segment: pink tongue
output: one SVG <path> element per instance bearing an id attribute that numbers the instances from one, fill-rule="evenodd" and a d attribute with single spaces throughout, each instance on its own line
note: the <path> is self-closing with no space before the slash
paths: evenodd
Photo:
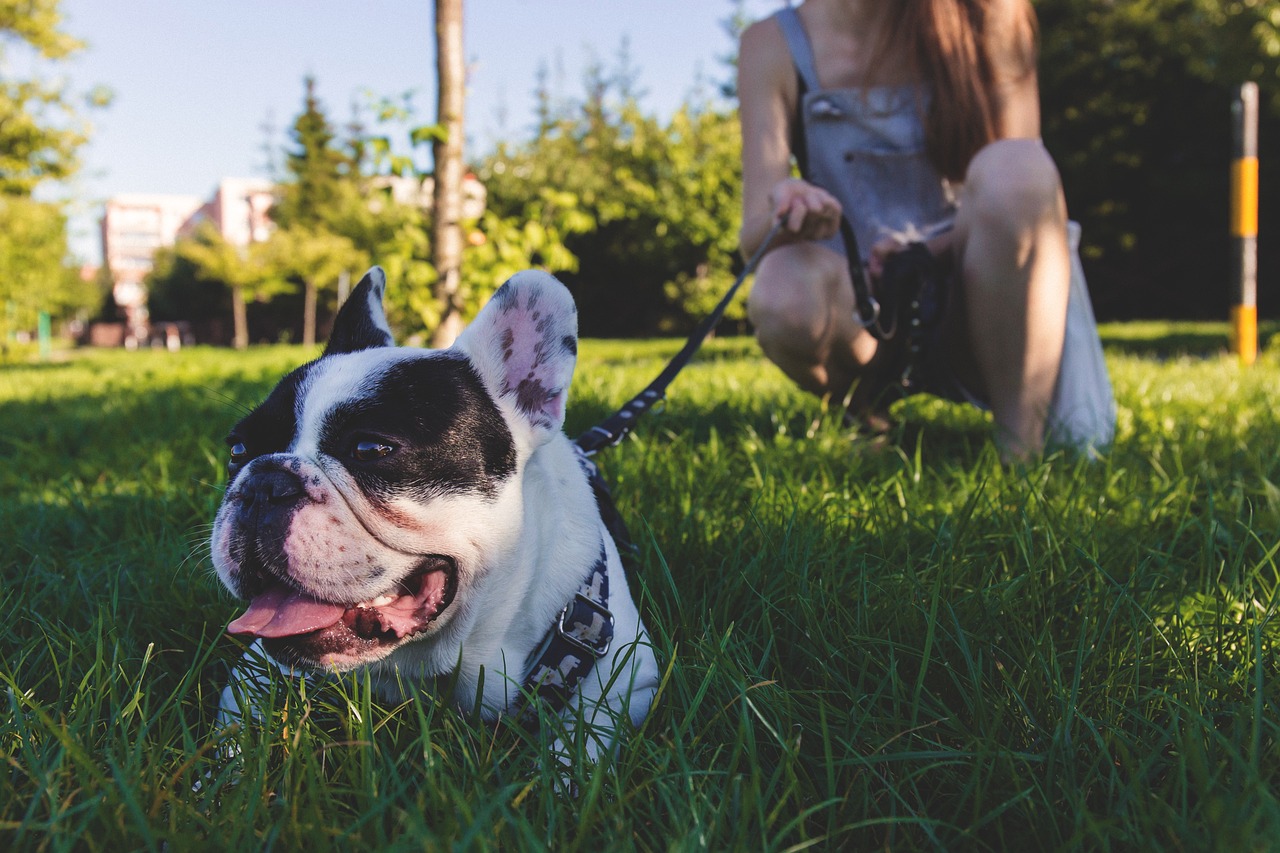
<path id="1" fill-rule="evenodd" d="M 346 608 L 322 602 L 284 586 L 275 586 L 253 599 L 245 613 L 230 623 L 227 628 L 227 633 L 268 638 L 275 638 L 304 634 L 332 626 L 341 620 Z"/>

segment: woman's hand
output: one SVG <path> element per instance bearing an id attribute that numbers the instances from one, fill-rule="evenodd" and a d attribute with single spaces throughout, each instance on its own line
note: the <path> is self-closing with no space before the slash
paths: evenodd
<path id="1" fill-rule="evenodd" d="M 773 205 L 775 220 L 781 220 L 785 229 L 797 238 L 804 240 L 823 240 L 831 238 L 838 233 L 841 211 L 840 203 L 831 194 L 819 187 L 801 179 L 787 178 L 775 184 L 770 193 L 770 199 Z"/>
<path id="2" fill-rule="evenodd" d="M 892 235 L 882 238 L 875 243 L 870 250 L 866 267 L 871 278 L 878 281 L 881 277 L 889 257 L 904 249 L 908 243 Z"/>
<path id="3" fill-rule="evenodd" d="M 890 257 L 906 248 L 910 244 L 905 239 L 895 236 L 886 236 L 877 241 L 870 250 L 866 266 L 868 273 L 873 280 L 879 280 Z M 949 230 L 925 241 L 925 246 L 943 270 L 951 267 L 953 244 L 953 232 Z"/>

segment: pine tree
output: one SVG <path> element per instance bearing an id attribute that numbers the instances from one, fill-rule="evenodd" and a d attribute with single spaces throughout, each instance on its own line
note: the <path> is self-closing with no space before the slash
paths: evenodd
<path id="1" fill-rule="evenodd" d="M 355 177 L 351 156 L 339 146 L 334 129 L 317 96 L 315 77 L 309 76 L 304 79 L 304 97 L 303 110 L 296 119 L 290 132 L 293 147 L 286 151 L 285 164 L 287 183 L 281 187 L 279 199 L 271 214 L 273 219 L 282 229 L 296 226 L 317 227 L 333 222 L 348 195 L 342 185 Z"/>

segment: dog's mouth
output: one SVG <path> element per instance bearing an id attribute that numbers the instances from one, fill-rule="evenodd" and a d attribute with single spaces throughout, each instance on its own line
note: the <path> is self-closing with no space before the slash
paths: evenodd
<path id="1" fill-rule="evenodd" d="M 226 627 L 230 634 L 262 639 L 270 655 L 288 664 L 345 669 L 383 657 L 391 649 L 427 629 L 451 604 L 457 588 L 456 564 L 449 558 L 432 556 L 387 593 L 368 600 L 347 605 L 325 602 L 283 584 L 275 584 L 254 598 L 245 612 Z"/>

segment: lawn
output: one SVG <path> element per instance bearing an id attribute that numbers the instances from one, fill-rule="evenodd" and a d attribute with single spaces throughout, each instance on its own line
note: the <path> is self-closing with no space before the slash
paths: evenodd
<path id="1" fill-rule="evenodd" d="M 560 795 L 557 776 L 539 765 L 539 740 L 507 722 L 493 726 L 431 701 L 387 704 L 356 677 L 313 689 L 283 680 L 238 761 L 219 749 L 212 718 L 218 690 L 242 646 L 221 632 L 237 606 L 212 576 L 205 541 L 224 480 L 224 431 L 287 370 L 314 354 L 298 348 L 75 353 L 61 362 L 0 366 L 0 756 L 0 848 L 41 850 L 208 849 L 837 849 L 1270 849 L 1280 837 L 1280 687 L 1276 684 L 1280 522 L 1280 349 L 1270 349 L 1248 370 L 1222 354 L 1222 325 L 1127 324 L 1103 330 L 1120 412 L 1116 447 L 1093 464 L 1058 453 L 1021 469 L 1000 466 L 987 421 L 975 411 L 924 398 L 908 400 L 887 443 L 855 438 L 789 385 L 747 339 L 714 340 L 628 440 L 598 457 L 640 547 L 631 579 L 666 675 L 652 715 L 608 766 L 574 768 L 577 798 Z M 571 435 L 603 418 L 655 375 L 680 342 L 584 341 L 569 413 Z"/>

